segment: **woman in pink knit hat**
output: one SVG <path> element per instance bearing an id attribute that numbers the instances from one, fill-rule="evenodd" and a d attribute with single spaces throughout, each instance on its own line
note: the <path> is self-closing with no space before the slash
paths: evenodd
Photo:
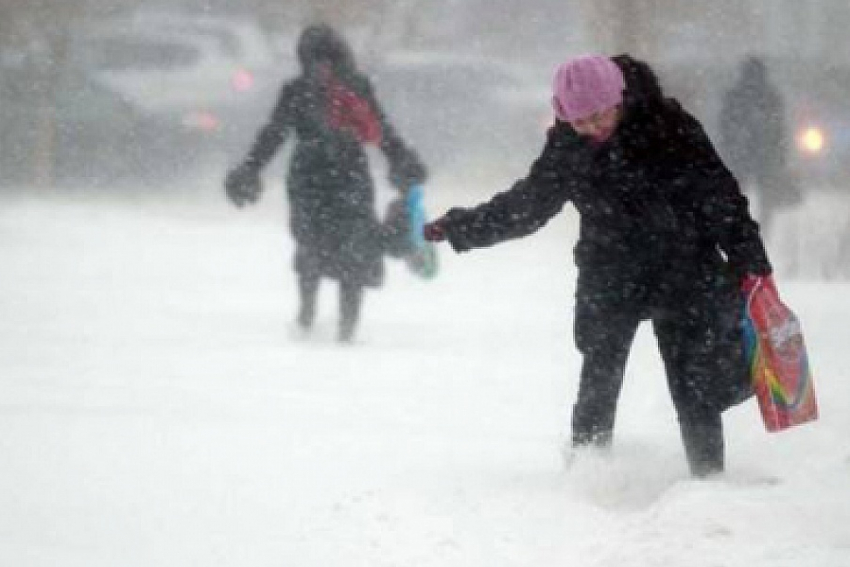
<path id="1" fill-rule="evenodd" d="M 576 347 L 583 357 L 578 393 L 572 416 L 572 447 L 608 448 L 612 443 L 616 409 L 630 346 L 641 321 L 651 321 L 660 348 L 690 470 L 696 477 L 721 472 L 725 466 L 721 412 L 751 396 L 740 324 L 740 287 L 757 277 L 772 285 L 770 264 L 759 231 L 735 178 L 720 160 L 699 122 L 673 99 L 665 97 L 650 66 L 624 55 L 613 58 L 593 55 L 571 59 L 555 70 L 552 102 L 556 120 L 542 152 L 523 179 L 485 203 L 469 209 L 454 208 L 425 228 L 425 237 L 432 241 L 447 240 L 459 253 L 534 233 L 570 202 L 581 215 L 580 235 L 573 254 L 578 270 L 574 330 Z"/>

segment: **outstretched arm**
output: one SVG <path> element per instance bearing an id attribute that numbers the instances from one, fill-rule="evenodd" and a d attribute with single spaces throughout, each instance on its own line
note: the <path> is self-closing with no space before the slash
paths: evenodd
<path id="1" fill-rule="evenodd" d="M 225 190 L 228 197 L 237 207 L 256 202 L 262 191 L 262 184 L 260 178 L 260 171 L 272 158 L 285 139 L 294 121 L 295 109 L 295 103 L 293 97 L 293 90 L 289 84 L 284 86 L 269 121 L 262 127 L 253 146 L 241 164 L 229 171 L 225 180 Z"/>
<path id="2" fill-rule="evenodd" d="M 286 84 L 282 89 L 277 102 L 268 121 L 260 130 L 251 149 L 243 162 L 244 165 L 260 170 L 269 162 L 286 139 L 294 123 L 294 119 L 297 112 L 294 91 L 292 84 Z"/>
<path id="3" fill-rule="evenodd" d="M 452 208 L 441 218 L 426 227 L 425 236 L 433 241 L 447 239 L 456 251 L 461 252 L 474 248 L 491 246 L 506 240 L 518 238 L 531 234 L 543 226 L 560 211 L 571 196 L 572 178 L 567 167 L 571 145 L 553 128 L 541 156 L 535 161 L 527 177 L 516 182 L 510 189 L 495 196 L 489 201 L 470 209 Z"/>

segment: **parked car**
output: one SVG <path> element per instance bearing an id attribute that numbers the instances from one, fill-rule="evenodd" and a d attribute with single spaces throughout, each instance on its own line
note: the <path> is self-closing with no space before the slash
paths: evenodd
<path id="1" fill-rule="evenodd" d="M 206 16 L 145 10 L 131 16 L 94 21 L 70 34 L 52 106 L 55 173 L 59 178 L 86 179 L 138 176 L 149 178 L 172 175 L 207 160 L 224 160 L 224 154 L 245 144 L 247 126 L 254 126 L 270 108 L 282 74 L 285 70 L 256 21 L 247 18 Z M 34 71 L 27 65 L 38 65 L 18 57 L 14 69 L 4 69 L 0 111 L 9 121 L 8 113 L 29 117 L 21 127 L 24 131 L 38 128 L 46 113 L 32 105 L 45 103 L 44 97 L 32 96 Z M 3 146 L 21 145 L 5 136 Z"/>
<path id="2" fill-rule="evenodd" d="M 245 125 L 255 124 L 270 105 L 286 67 L 274 53 L 271 44 L 255 20 L 230 16 L 204 16 L 144 11 L 131 18 L 115 22 L 101 22 L 91 28 L 75 42 L 73 65 L 85 70 L 96 83 L 113 91 L 122 99 L 159 124 L 160 129 L 176 136 L 177 148 L 185 150 L 187 135 L 202 149 L 209 148 L 226 149 L 241 142 Z"/>

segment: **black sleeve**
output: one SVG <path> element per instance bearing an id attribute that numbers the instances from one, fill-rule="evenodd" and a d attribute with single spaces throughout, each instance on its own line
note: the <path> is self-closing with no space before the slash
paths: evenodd
<path id="1" fill-rule="evenodd" d="M 447 238 L 454 249 L 459 252 L 474 248 L 491 246 L 506 240 L 523 237 L 537 231 L 559 212 L 570 198 L 569 179 L 565 176 L 566 154 L 567 149 L 553 128 L 542 153 L 532 166 L 528 176 L 516 182 L 511 189 L 496 195 L 489 201 L 470 209 L 453 208 L 442 219 Z"/>
<path id="2" fill-rule="evenodd" d="M 705 225 L 727 258 L 734 272 L 739 275 L 749 274 L 768 275 L 772 270 L 757 224 L 750 215 L 747 197 L 743 194 L 737 181 L 718 156 L 713 146 L 697 120 L 687 115 L 681 128 L 686 138 L 680 146 L 684 153 L 679 163 L 685 167 L 685 175 L 692 176 L 696 182 L 698 211 L 705 221 Z"/>
<path id="3" fill-rule="evenodd" d="M 244 162 L 247 165 L 254 167 L 258 170 L 262 168 L 272 159 L 279 148 L 285 142 L 290 130 L 294 125 L 295 118 L 297 111 L 295 97 L 295 88 L 292 83 L 288 83 L 283 86 L 270 118 L 260 130 L 253 145 Z"/>

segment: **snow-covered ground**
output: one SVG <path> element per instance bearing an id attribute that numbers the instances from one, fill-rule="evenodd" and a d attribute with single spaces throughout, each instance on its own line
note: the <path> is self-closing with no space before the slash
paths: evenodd
<path id="1" fill-rule="evenodd" d="M 311 566 L 850 567 L 850 380 L 845 367 L 850 315 L 850 284 L 780 280 L 781 292 L 804 321 L 822 414 L 820 421 L 779 434 L 765 433 L 754 401 L 727 413 L 728 473 L 712 481 L 689 479 L 652 334 L 644 328 L 634 349 L 621 402 L 615 451 L 608 457 L 583 456 L 567 471 L 558 454 L 576 387 L 579 360 L 571 342 L 574 217 L 567 212 L 534 237 L 460 257 L 442 249 L 440 277 L 432 282 L 417 280 L 398 263 L 390 264 L 385 288 L 369 294 L 357 344 L 342 347 L 334 341 L 336 289 L 323 287 L 320 326 L 309 340 L 294 335 L 295 292 L 282 196 L 272 190 L 253 211 L 230 209 L 215 186 L 207 198 L 110 200 L 17 197 L 0 201 L 0 566 Z M 444 190 L 430 197 L 430 209 L 474 201 L 479 195 Z"/>

